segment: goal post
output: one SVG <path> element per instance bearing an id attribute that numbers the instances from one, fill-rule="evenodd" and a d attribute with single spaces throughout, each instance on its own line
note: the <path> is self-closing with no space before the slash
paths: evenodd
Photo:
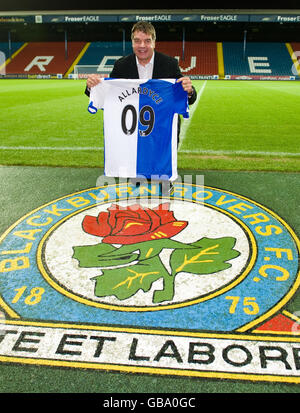
<path id="1" fill-rule="evenodd" d="M 102 77 L 108 77 L 112 69 L 108 68 L 104 70 L 100 68 L 100 71 L 99 69 L 99 65 L 75 65 L 74 68 L 74 78 L 77 79 L 87 78 L 90 74 L 97 74 L 101 76 Z"/>
<path id="2" fill-rule="evenodd" d="M 102 60 L 101 61 L 98 65 L 75 65 L 74 68 L 74 77 L 78 79 L 82 78 L 86 78 L 91 74 L 98 74 L 103 77 L 108 77 L 113 68 L 115 61 L 121 57 L 123 56 L 103 56 Z"/>

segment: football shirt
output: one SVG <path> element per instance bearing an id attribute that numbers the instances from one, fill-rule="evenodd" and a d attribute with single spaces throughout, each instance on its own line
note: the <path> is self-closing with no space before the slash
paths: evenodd
<path id="1" fill-rule="evenodd" d="M 90 91 L 90 101 L 88 109 L 90 113 L 96 113 L 98 109 L 104 109 L 104 172 L 106 176 L 117 177 L 132 177 L 173 180 L 177 179 L 177 141 L 178 113 L 188 118 L 188 100 L 187 93 L 183 89 L 181 83 L 176 83 L 176 79 L 104 79 Z"/>

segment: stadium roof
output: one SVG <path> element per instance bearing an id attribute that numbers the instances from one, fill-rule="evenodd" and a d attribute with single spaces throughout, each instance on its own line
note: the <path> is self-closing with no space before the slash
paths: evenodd
<path id="1" fill-rule="evenodd" d="M 80 10 L 36 10 L 0 11 L 0 15 L 6 16 L 9 15 L 32 15 L 39 14 L 43 15 L 52 14 L 74 14 L 78 15 L 109 14 L 115 15 L 126 14 L 169 14 L 173 15 L 178 14 L 249 14 L 294 14 L 298 15 L 300 12 L 300 6 L 299 9 L 262 9 L 220 9 L 222 8 L 214 9 L 172 9 L 172 12 L 168 9 L 122 9 L 114 10 L 116 9 Z"/>

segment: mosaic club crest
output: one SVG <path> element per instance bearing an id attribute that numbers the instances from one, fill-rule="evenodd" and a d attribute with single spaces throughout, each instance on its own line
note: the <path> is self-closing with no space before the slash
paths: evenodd
<path id="1" fill-rule="evenodd" d="M 89 189 L 62 197 L 36 209 L 20 219 L 0 237 L 0 303 L 3 311 L 0 335 L 0 361 L 172 375 L 293 382 L 300 382 L 300 343 L 297 318 L 283 309 L 299 288 L 299 240 L 287 223 L 266 207 L 237 194 L 206 186 L 176 183 L 170 197 L 161 196 L 159 185 L 151 183 L 137 187 L 125 183 Z"/>

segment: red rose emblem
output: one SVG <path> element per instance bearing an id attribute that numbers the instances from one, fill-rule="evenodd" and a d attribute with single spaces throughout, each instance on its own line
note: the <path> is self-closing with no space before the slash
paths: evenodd
<path id="1" fill-rule="evenodd" d="M 131 206 L 125 207 L 114 205 L 108 208 L 107 212 L 101 212 L 97 217 L 86 215 L 83 221 L 82 225 L 85 232 L 92 235 L 103 237 L 102 243 L 115 244 L 134 244 L 140 242 L 172 237 L 182 231 L 187 225 L 188 221 L 177 221 L 174 216 L 172 211 L 169 210 L 169 203 L 164 203 L 155 208 L 150 209 L 137 204 Z"/>

